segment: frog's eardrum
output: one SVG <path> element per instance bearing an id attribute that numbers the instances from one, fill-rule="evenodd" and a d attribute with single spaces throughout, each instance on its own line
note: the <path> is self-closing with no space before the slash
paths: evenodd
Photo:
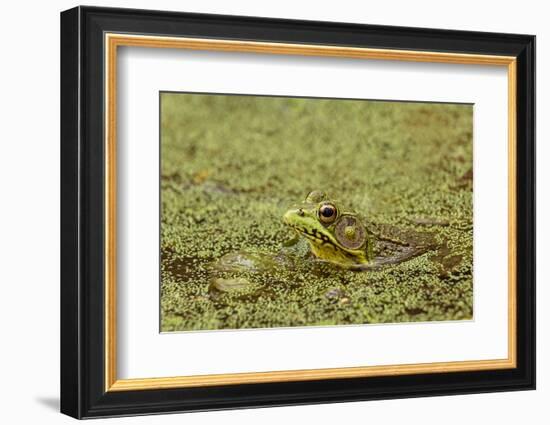
<path id="1" fill-rule="evenodd" d="M 344 215 L 338 221 L 335 228 L 335 234 L 338 241 L 341 245 L 348 249 L 359 249 L 364 245 L 367 236 L 365 226 L 356 218 L 349 215 Z"/>

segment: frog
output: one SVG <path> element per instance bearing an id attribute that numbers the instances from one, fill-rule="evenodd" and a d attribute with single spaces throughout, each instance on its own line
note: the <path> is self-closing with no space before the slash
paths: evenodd
<path id="1" fill-rule="evenodd" d="M 421 233 L 387 224 L 373 222 L 351 209 L 345 207 L 339 202 L 330 198 L 325 191 L 315 190 L 309 193 L 301 204 L 295 205 L 286 212 L 283 217 L 283 222 L 292 228 L 309 243 L 312 255 L 318 260 L 331 263 L 342 268 L 361 271 L 372 270 L 377 270 L 385 266 L 398 264 L 423 254 L 428 251 L 436 248 L 436 241 L 433 235 L 429 233 Z"/>
<path id="2" fill-rule="evenodd" d="M 212 294 L 236 292 L 242 294 L 255 290 L 250 276 L 271 271 L 290 270 L 297 268 L 297 262 L 307 262 L 313 267 L 320 263 L 336 268 L 358 272 L 374 271 L 409 260 L 435 248 L 435 239 L 429 233 L 420 233 L 386 224 L 376 223 L 367 219 L 343 203 L 328 196 L 327 192 L 320 190 L 310 191 L 303 201 L 288 208 L 282 217 L 282 222 L 295 234 L 281 248 L 277 253 L 242 250 L 226 254 L 213 264 L 210 269 L 212 273 L 210 288 Z"/>
<path id="3" fill-rule="evenodd" d="M 303 202 L 287 210 L 283 217 L 283 222 L 307 240 L 312 254 L 318 259 L 346 268 L 361 268 L 371 263 L 373 258 L 373 245 L 372 234 L 368 232 L 364 222 L 355 211 L 346 208 L 335 200 L 331 200 L 324 191 L 314 190 L 308 194 Z"/>

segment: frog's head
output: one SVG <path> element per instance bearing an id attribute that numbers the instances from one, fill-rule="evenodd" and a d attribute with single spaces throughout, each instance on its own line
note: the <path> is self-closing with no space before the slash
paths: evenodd
<path id="1" fill-rule="evenodd" d="M 288 210 L 284 215 L 283 219 L 285 223 L 293 228 L 309 242 L 313 254 L 318 258 L 345 266 L 350 266 L 368 263 L 370 258 L 371 244 L 367 230 L 355 212 L 346 210 L 334 200 L 330 200 L 324 192 L 314 191 L 309 193 L 304 202 Z"/>

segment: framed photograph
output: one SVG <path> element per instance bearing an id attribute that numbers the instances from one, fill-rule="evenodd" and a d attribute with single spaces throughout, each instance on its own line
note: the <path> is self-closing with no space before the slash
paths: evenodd
<path id="1" fill-rule="evenodd" d="M 61 412 L 81 418 L 531 389 L 535 388 L 535 74 L 535 36 L 119 9 L 79 7 L 61 13 L 61 256 Z"/>

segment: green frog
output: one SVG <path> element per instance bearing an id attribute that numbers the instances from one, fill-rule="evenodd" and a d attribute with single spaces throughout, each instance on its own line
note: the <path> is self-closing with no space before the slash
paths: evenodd
<path id="1" fill-rule="evenodd" d="M 363 220 L 353 211 L 346 209 L 336 201 L 332 200 L 322 191 L 313 191 L 308 194 L 304 202 L 288 210 L 283 217 L 284 222 L 307 240 L 312 254 L 317 258 L 344 267 L 359 267 L 369 264 L 373 258 L 373 243 L 371 235 L 367 230 Z"/>
<path id="2" fill-rule="evenodd" d="M 270 271 L 291 270 L 304 266 L 304 261 L 314 267 L 319 263 L 327 264 L 340 269 L 360 271 L 376 270 L 388 265 L 401 263 L 435 248 L 435 241 L 431 234 L 415 232 L 389 225 L 383 225 L 370 222 L 338 201 L 331 199 L 324 191 L 314 190 L 307 195 L 304 201 L 289 208 L 283 216 L 283 222 L 295 231 L 296 237 L 285 243 L 278 253 L 239 251 L 227 254 L 212 265 L 211 291 L 215 293 L 244 292 L 254 287 L 249 276 Z"/>

